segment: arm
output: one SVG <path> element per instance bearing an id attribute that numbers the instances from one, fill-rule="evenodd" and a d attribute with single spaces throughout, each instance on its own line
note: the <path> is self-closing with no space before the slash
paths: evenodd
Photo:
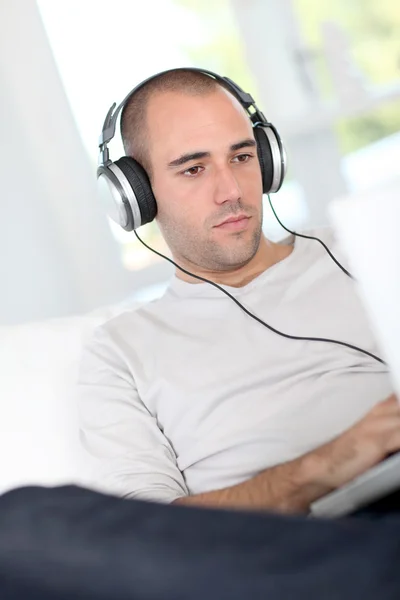
<path id="1" fill-rule="evenodd" d="M 312 461 L 312 456 L 306 455 L 297 459 L 265 470 L 249 480 L 234 486 L 227 488 L 177 499 L 174 503 L 219 508 L 257 510 L 276 510 L 280 512 L 307 512 L 309 505 L 316 499 L 326 494 L 333 489 L 317 477 L 316 464 Z"/>
<path id="2" fill-rule="evenodd" d="M 89 486 L 121 497 L 169 502 L 189 494 L 182 474 L 177 465 L 175 454 L 171 445 L 159 428 L 156 420 L 140 399 L 132 373 L 118 345 L 104 327 L 99 327 L 95 332 L 90 341 L 85 347 L 80 360 L 77 389 L 80 418 L 80 437 L 90 464 Z"/>
<path id="3" fill-rule="evenodd" d="M 400 450 L 400 413 L 399 402 L 392 396 L 376 406 L 360 421 L 334 440 L 299 458 L 266 470 L 249 480 L 236 486 L 176 500 L 176 504 L 183 504 L 225 508 L 262 510 L 268 509 L 283 512 L 307 512 L 311 503 L 331 491 L 350 481 L 382 460 L 390 453 Z"/>

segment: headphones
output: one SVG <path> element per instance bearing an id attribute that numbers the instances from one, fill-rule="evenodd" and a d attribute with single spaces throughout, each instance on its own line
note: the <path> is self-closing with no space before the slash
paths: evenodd
<path id="1" fill-rule="evenodd" d="M 278 192 L 283 182 L 287 168 L 287 157 L 279 134 L 276 128 L 266 120 L 264 114 L 260 111 L 251 95 L 245 92 L 229 78 L 220 76 L 210 71 L 196 68 L 179 68 L 161 72 L 148 78 L 135 87 L 116 108 L 115 102 L 107 113 L 99 140 L 100 155 L 97 176 L 99 185 L 107 195 L 101 194 L 107 201 L 106 211 L 109 217 L 127 231 L 135 230 L 142 225 L 153 221 L 157 213 L 157 203 L 153 193 L 148 175 L 141 165 L 131 157 L 123 156 L 114 162 L 109 159 L 108 143 L 114 138 L 118 115 L 135 93 L 149 82 L 159 76 L 172 71 L 189 71 L 202 73 L 219 82 L 237 99 L 246 111 L 252 124 L 262 176 L 263 193 L 268 194 Z"/>

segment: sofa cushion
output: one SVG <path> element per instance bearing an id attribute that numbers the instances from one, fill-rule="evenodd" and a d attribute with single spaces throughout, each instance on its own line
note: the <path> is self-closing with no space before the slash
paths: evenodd
<path id="1" fill-rule="evenodd" d="M 0 492 L 25 484 L 59 485 L 65 483 L 80 483 L 85 479 L 90 467 L 81 450 L 79 440 L 75 384 L 82 346 L 96 326 L 123 310 L 125 305 L 102 308 L 87 314 L 13 326 L 0 326 L 0 456 Z"/>

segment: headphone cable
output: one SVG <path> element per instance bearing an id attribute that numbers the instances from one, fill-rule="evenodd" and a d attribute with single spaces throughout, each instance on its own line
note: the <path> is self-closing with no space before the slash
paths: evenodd
<path id="1" fill-rule="evenodd" d="M 372 358 L 382 364 L 387 365 L 382 359 L 370 352 L 349 343 L 344 342 L 327 338 L 299 336 L 291 335 L 280 331 L 268 324 L 251 312 L 243 305 L 231 294 L 221 286 L 210 280 L 194 274 L 180 266 L 170 258 L 157 251 L 152 248 L 139 237 L 136 230 L 134 230 L 136 237 L 146 248 L 172 264 L 178 269 L 184 273 L 201 281 L 209 284 L 221 291 L 232 300 L 249 316 L 267 328 L 274 333 L 288 339 L 304 341 L 312 341 L 337 344 L 362 353 Z M 318 238 L 297 233 L 290 230 L 283 226 L 279 220 L 274 210 L 268 194 L 269 202 L 276 218 L 281 226 L 290 233 L 296 236 L 319 241 L 334 261 L 342 270 L 345 274 L 352 278 L 351 274 L 340 264 L 322 241 Z"/>
<path id="2" fill-rule="evenodd" d="M 276 213 L 271 201 L 269 193 L 267 194 L 268 200 L 273 213 L 280 226 L 285 230 L 295 236 L 313 240 L 318 241 L 324 248 L 328 254 L 335 263 L 349 278 L 354 279 L 351 273 L 344 268 L 331 252 L 324 242 L 320 239 L 316 237 L 308 235 L 295 232 L 289 229 L 281 222 Z"/>

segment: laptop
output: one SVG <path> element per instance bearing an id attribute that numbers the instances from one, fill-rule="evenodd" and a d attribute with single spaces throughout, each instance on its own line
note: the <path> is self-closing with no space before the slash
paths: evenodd
<path id="1" fill-rule="evenodd" d="M 357 281 L 359 292 L 367 313 L 380 350 L 380 354 L 389 367 L 395 393 L 400 401 L 400 241 L 398 231 L 400 220 L 400 177 L 377 189 L 372 189 L 339 199 L 334 200 L 329 207 L 331 221 L 341 247 L 348 259 L 349 269 Z M 398 491 L 400 508 L 400 452 L 394 454 L 349 483 L 311 504 L 311 516 L 329 518 L 344 516 L 358 511 Z"/>

